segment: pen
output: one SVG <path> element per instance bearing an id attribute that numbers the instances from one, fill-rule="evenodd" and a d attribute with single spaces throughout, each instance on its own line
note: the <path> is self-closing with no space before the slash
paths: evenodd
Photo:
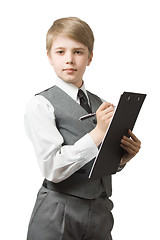
<path id="1" fill-rule="evenodd" d="M 82 121 L 91 117 L 95 116 L 97 114 L 95 113 L 91 113 L 86 115 L 85 115 L 79 118 L 80 121 Z"/>
<path id="2" fill-rule="evenodd" d="M 80 121 L 82 121 L 91 117 L 93 117 L 97 114 L 95 113 L 91 113 L 86 115 L 85 115 L 79 118 Z M 112 106 L 115 108 L 117 106 Z"/>

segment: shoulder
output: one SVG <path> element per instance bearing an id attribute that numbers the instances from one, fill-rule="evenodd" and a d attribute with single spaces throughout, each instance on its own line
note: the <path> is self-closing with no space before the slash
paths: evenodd
<path id="1" fill-rule="evenodd" d="M 41 92 L 35 95 L 36 96 L 42 96 L 48 100 L 52 105 L 56 103 L 54 102 L 58 100 L 56 99 L 61 99 L 63 91 L 57 86 L 55 85 L 51 87 L 45 90 L 44 90 Z"/>
<path id="2" fill-rule="evenodd" d="M 87 93 L 90 98 L 92 97 L 93 98 L 98 100 L 102 102 L 104 102 L 104 100 L 100 98 L 100 97 L 95 94 L 90 92 L 90 91 L 87 90 Z"/>
<path id="3" fill-rule="evenodd" d="M 97 95 L 87 90 L 87 94 L 88 94 L 97 98 L 99 98 Z"/>
<path id="4" fill-rule="evenodd" d="M 42 96 L 46 94 L 48 94 L 54 90 L 55 88 L 55 86 L 53 86 L 51 87 L 46 89 L 40 92 L 35 94 L 35 96 L 42 95 Z"/>
<path id="5" fill-rule="evenodd" d="M 34 95 L 36 96 L 32 97 L 28 103 L 25 110 L 25 115 L 32 116 L 30 115 L 35 115 L 43 113 L 47 113 L 46 114 L 54 111 L 53 106 L 51 104 L 44 96 L 40 95 Z"/>

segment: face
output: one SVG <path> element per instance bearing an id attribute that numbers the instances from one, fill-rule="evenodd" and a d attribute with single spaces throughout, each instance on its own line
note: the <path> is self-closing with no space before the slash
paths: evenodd
<path id="1" fill-rule="evenodd" d="M 84 45 L 70 38 L 62 36 L 59 36 L 54 39 L 50 53 L 48 53 L 48 56 L 50 63 L 53 67 L 57 76 L 63 80 L 63 81 L 74 84 L 78 88 L 82 86 L 83 80 L 83 75 L 85 71 L 86 67 L 90 65 L 93 55 L 89 58 L 89 52 L 88 48 Z"/>

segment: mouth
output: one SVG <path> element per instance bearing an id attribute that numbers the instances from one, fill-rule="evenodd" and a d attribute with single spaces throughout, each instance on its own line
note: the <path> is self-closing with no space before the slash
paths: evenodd
<path id="1" fill-rule="evenodd" d="M 72 72 L 76 72 L 77 70 L 78 69 L 70 68 L 66 68 L 62 70 L 65 72 L 72 73 Z"/>

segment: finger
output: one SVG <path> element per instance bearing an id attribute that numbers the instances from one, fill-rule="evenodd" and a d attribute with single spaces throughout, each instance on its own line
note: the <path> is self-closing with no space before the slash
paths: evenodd
<path id="1" fill-rule="evenodd" d="M 97 111 L 102 111 L 111 106 L 112 106 L 114 105 L 108 102 L 103 102 L 100 106 Z"/>
<path id="2" fill-rule="evenodd" d="M 140 149 L 140 144 L 133 141 L 134 140 L 128 139 L 127 140 L 121 139 L 121 143 L 126 147 L 136 152 L 138 152 Z"/>
<path id="3" fill-rule="evenodd" d="M 113 114 L 111 113 L 106 114 L 108 115 L 104 115 L 99 118 L 99 119 L 107 124 L 110 122 L 113 116 Z"/>
<path id="4" fill-rule="evenodd" d="M 114 107 L 112 106 L 107 107 L 109 108 L 104 109 L 103 113 L 104 112 L 106 114 L 108 114 L 110 112 L 114 112 Z"/>
<path id="5" fill-rule="evenodd" d="M 111 119 L 113 116 L 113 112 L 110 112 L 106 114 L 102 117 L 102 119 L 107 120 Z"/>
<path id="6" fill-rule="evenodd" d="M 127 153 L 131 156 L 135 156 L 137 153 L 138 152 L 137 149 L 133 149 L 129 147 L 125 146 L 127 145 L 122 144 L 120 145 L 125 151 L 126 149 Z"/>
<path id="7" fill-rule="evenodd" d="M 125 136 L 124 135 L 122 140 L 124 140 L 122 142 L 128 146 L 134 145 L 135 147 L 139 147 L 139 149 L 141 145 L 140 141 L 137 141 L 136 143 L 136 141 L 129 138 Z"/>
<path id="8" fill-rule="evenodd" d="M 134 135 L 130 129 L 129 130 L 128 132 L 130 136 L 135 142 L 140 142 L 140 140 Z"/>

